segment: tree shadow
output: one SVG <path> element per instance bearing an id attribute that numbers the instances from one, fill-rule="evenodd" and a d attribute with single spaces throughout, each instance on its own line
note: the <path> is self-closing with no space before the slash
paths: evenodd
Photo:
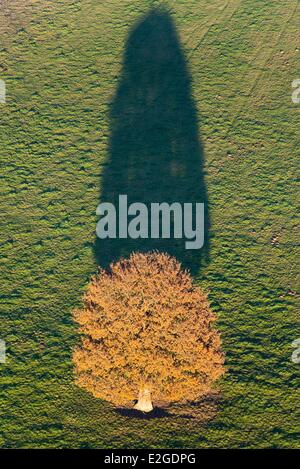
<path id="1" fill-rule="evenodd" d="M 171 417 L 171 414 L 167 411 L 165 409 L 154 407 L 152 411 L 148 413 L 144 413 L 138 410 L 134 409 L 122 408 L 118 408 L 114 411 L 118 414 L 124 417 L 140 419 L 146 420 L 150 420 L 158 418 L 167 418 Z"/>
<path id="2" fill-rule="evenodd" d="M 199 423 L 206 423 L 214 419 L 218 411 L 220 403 L 220 396 L 217 392 L 213 392 L 203 397 L 198 401 L 184 404 L 176 404 L 158 407 L 154 407 L 152 411 L 147 414 L 133 408 L 116 408 L 114 412 L 124 417 L 146 420 L 158 419 L 165 418 L 178 419 L 193 420 Z"/>
<path id="3" fill-rule="evenodd" d="M 109 145 L 109 156 L 102 177 L 100 202 L 111 202 L 118 208 L 119 195 L 124 194 L 128 196 L 128 204 L 141 201 L 149 207 L 151 202 L 184 203 L 204 202 L 205 206 L 205 242 L 201 249 L 185 249 L 185 239 L 102 239 L 96 238 L 95 255 L 98 264 L 105 268 L 111 262 L 127 256 L 134 251 L 147 251 L 155 249 L 174 255 L 181 263 L 193 273 L 198 272 L 201 265 L 209 260 L 209 223 L 208 200 L 203 171 L 204 157 L 199 135 L 197 110 L 191 94 L 191 79 L 177 33 L 170 14 L 162 9 L 153 9 L 132 29 L 126 44 L 122 72 L 118 87 L 110 109 L 111 134 Z"/>

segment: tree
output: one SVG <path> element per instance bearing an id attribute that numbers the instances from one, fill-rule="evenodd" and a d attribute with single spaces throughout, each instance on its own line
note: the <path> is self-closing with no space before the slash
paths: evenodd
<path id="1" fill-rule="evenodd" d="M 74 318 L 81 325 L 82 341 L 81 346 L 76 348 L 73 355 L 75 366 L 77 384 L 85 388 L 95 396 L 122 406 L 127 406 L 130 402 L 137 401 L 135 408 L 147 412 L 152 410 L 152 401 L 185 402 L 194 401 L 211 391 L 211 384 L 224 373 L 224 361 L 219 333 L 213 326 L 215 317 L 209 306 L 206 295 L 197 287 L 193 285 L 190 274 L 184 270 L 175 258 L 163 253 L 151 252 L 146 254 L 134 253 L 127 259 L 111 264 L 110 271 L 100 269 L 98 274 L 93 277 L 84 297 L 84 308 L 74 311 Z"/>

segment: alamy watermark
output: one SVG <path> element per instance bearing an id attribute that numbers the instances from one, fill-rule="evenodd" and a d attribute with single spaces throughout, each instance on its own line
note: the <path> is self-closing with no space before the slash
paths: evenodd
<path id="1" fill-rule="evenodd" d="M 5 80 L 0 79 L 0 104 L 5 104 L 6 102 L 6 85 L 4 81 Z"/>
<path id="2" fill-rule="evenodd" d="M 292 87 L 294 90 L 292 93 L 291 99 L 294 104 L 299 104 L 300 102 L 300 79 L 294 79 L 292 83 Z"/>
<path id="3" fill-rule="evenodd" d="M 0 363 L 5 363 L 6 361 L 6 342 L 4 340 L 0 339 Z"/>
<path id="4" fill-rule="evenodd" d="M 128 205 L 127 195 L 119 195 L 119 205 L 117 210 L 114 204 L 107 202 L 100 203 L 95 213 L 101 217 L 97 224 L 96 230 L 97 236 L 101 239 L 114 238 L 125 239 L 129 238 L 134 239 L 145 239 L 149 238 L 154 239 L 162 238 L 166 239 L 173 238 L 186 240 L 185 245 L 185 249 L 200 249 L 204 244 L 204 203 L 180 203 L 176 202 L 169 204 L 165 202 L 159 203 L 151 203 L 149 208 L 143 202 L 136 202 Z"/>
<path id="5" fill-rule="evenodd" d="M 294 363 L 300 363 L 300 338 L 297 339 L 296 339 L 292 342 L 291 346 L 295 348 L 291 356 L 291 361 Z"/>

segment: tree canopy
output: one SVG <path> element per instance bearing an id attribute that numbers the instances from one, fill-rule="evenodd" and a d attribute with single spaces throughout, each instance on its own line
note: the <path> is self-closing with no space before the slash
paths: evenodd
<path id="1" fill-rule="evenodd" d="M 194 401 L 211 390 L 212 383 L 224 373 L 224 358 L 221 348 L 220 336 L 214 325 L 215 318 L 205 294 L 198 287 L 194 286 L 190 275 L 175 258 L 163 253 L 151 252 L 146 254 L 134 253 L 127 259 L 111 264 L 109 271 L 100 269 L 97 275 L 93 277 L 85 295 L 83 308 L 74 312 L 74 318 L 81 325 L 82 343 L 75 349 L 73 357 L 75 365 L 77 383 L 88 390 L 95 396 L 119 405 L 127 406 L 133 401 L 138 401 L 135 408 L 149 412 L 152 408 L 152 402 L 163 402 Z"/>

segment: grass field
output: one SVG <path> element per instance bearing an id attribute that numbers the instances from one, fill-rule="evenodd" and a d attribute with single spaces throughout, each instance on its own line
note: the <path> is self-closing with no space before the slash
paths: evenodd
<path id="1" fill-rule="evenodd" d="M 299 365 L 291 361 L 292 341 L 299 337 L 299 301 L 297 252 L 297 158 L 299 154 L 300 107 L 291 102 L 291 81 L 300 77 L 299 58 L 299 34 L 300 6 L 298 1 L 234 0 L 173 0 L 166 3 L 141 0 L 0 1 L 0 78 L 7 83 L 7 103 L 1 106 L 1 247 L 1 299 L 0 338 L 7 342 L 7 362 L 0 364 L 0 446 L 7 448 L 220 448 L 296 448 L 300 429 L 296 411 L 299 406 Z M 149 420 L 130 418 L 115 411 L 111 405 L 96 399 L 74 385 L 71 357 L 72 349 L 79 339 L 71 315 L 72 308 L 79 305 L 88 281 L 96 269 L 95 246 L 96 208 L 101 197 L 110 193 L 109 181 L 113 181 L 115 191 L 127 185 L 115 175 L 120 165 L 138 181 L 147 155 L 133 156 L 129 167 L 122 164 L 122 154 L 129 155 L 129 149 L 113 143 L 122 122 L 126 122 L 126 102 L 132 117 L 139 108 L 132 96 L 128 101 L 120 99 L 132 43 L 134 29 L 152 14 L 158 14 L 160 4 L 175 32 L 173 38 L 182 62 L 176 76 L 186 92 L 176 98 L 176 88 L 168 93 L 157 113 L 174 105 L 174 115 L 168 111 L 163 116 L 176 128 L 180 106 L 187 111 L 185 125 L 188 132 L 181 140 L 184 149 L 178 160 L 184 165 L 189 139 L 197 143 L 197 160 L 188 152 L 194 169 L 186 168 L 195 186 L 197 173 L 209 206 L 209 260 L 187 259 L 196 282 L 206 290 L 216 313 L 226 355 L 227 374 L 221 379 L 218 409 L 213 419 L 158 418 Z M 188 194 L 189 181 L 173 178 L 169 184 L 183 195 Z M 159 167 L 145 171 L 145 183 L 151 182 L 154 188 Z M 151 146 L 151 123 L 143 122 L 142 135 Z M 136 62 L 135 74 L 147 76 L 147 63 Z M 160 141 L 159 154 L 163 156 L 164 144 Z M 150 51 L 152 41 L 144 32 Z M 123 132 L 131 132 L 127 122 Z M 117 127 L 112 115 L 121 121 Z"/>

